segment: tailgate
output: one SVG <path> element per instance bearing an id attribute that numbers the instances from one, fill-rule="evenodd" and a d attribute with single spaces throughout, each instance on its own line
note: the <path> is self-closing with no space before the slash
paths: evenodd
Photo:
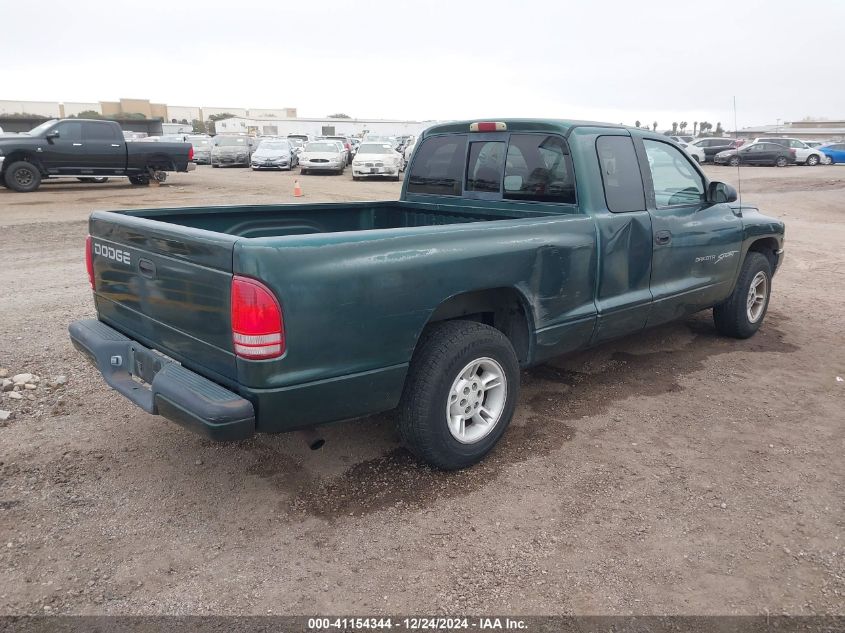
<path id="1" fill-rule="evenodd" d="M 233 236 L 111 212 L 94 212 L 89 224 L 95 282 L 95 302 L 99 318 L 121 332 L 211 377 L 236 379 L 236 368 L 230 324 L 230 295 L 233 247 L 238 238 Z"/>

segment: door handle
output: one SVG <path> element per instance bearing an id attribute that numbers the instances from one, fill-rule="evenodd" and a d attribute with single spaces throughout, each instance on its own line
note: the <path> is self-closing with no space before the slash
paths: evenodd
<path id="1" fill-rule="evenodd" d="M 671 232 L 667 230 L 662 230 L 655 233 L 654 240 L 657 245 L 665 245 L 671 243 Z"/>
<path id="2" fill-rule="evenodd" d="M 111 144 L 112 147 L 120 147 L 120 144 L 113 144 L 115 143 Z"/>
<path id="3" fill-rule="evenodd" d="M 79 143 L 75 142 L 71 144 L 75 147 L 78 146 L 82 146 L 82 143 Z"/>

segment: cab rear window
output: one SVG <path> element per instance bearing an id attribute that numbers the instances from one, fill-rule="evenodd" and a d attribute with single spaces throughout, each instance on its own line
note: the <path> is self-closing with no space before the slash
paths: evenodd
<path id="1" fill-rule="evenodd" d="M 448 135 L 430 137 L 424 141 L 416 151 L 408 181 L 407 193 L 460 196 L 462 192 L 462 181 L 466 156 L 466 148 L 467 140 L 465 135 Z"/>

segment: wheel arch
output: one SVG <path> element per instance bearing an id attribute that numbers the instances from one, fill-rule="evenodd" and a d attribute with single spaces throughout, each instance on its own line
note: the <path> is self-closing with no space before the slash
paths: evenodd
<path id="1" fill-rule="evenodd" d="M 15 150 L 10 153 L 5 155 L 5 159 L 3 163 L 3 172 L 10 165 L 21 160 L 28 162 L 37 167 L 42 176 L 47 175 L 43 165 L 35 154 L 26 150 Z"/>
<path id="2" fill-rule="evenodd" d="M 175 171 L 176 168 L 173 159 L 168 155 L 161 153 L 156 153 L 149 157 L 146 162 L 147 169 L 158 169 L 164 171 Z"/>
<path id="3" fill-rule="evenodd" d="M 762 237 L 752 242 L 748 248 L 747 253 L 754 252 L 758 252 L 764 255 L 768 260 L 773 273 L 777 269 L 779 261 L 779 242 L 773 237 Z"/>
<path id="4" fill-rule="evenodd" d="M 424 327 L 439 322 L 458 319 L 475 321 L 489 325 L 497 329 L 508 338 L 516 353 L 517 358 L 521 366 L 528 365 L 533 355 L 534 343 L 534 335 L 533 318 L 530 304 L 524 294 L 512 287 L 497 287 L 463 292 L 453 295 L 441 302 L 430 316 Z M 418 335 L 417 345 L 420 339 Z"/>

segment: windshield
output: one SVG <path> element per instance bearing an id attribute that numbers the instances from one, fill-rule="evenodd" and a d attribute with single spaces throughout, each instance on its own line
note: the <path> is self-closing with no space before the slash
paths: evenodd
<path id="1" fill-rule="evenodd" d="M 387 154 L 391 153 L 392 149 L 391 145 L 387 144 L 365 143 L 360 145 L 358 152 L 360 154 Z"/>
<path id="2" fill-rule="evenodd" d="M 210 139 L 203 137 L 189 137 L 188 139 L 194 147 L 201 146 L 208 146 L 210 143 Z"/>
<path id="3" fill-rule="evenodd" d="M 284 141 L 264 141 L 259 144 L 258 150 L 289 150 L 289 144 Z"/>
<path id="4" fill-rule="evenodd" d="M 313 142 L 306 145 L 305 151 L 310 152 L 331 152 L 336 153 L 340 151 L 338 147 L 335 143 L 325 142 Z"/>
<path id="5" fill-rule="evenodd" d="M 295 138 L 291 137 L 289 141 L 292 145 L 296 147 L 300 147 L 304 146 L 304 142 L 303 140 L 299 138 Z"/>
<path id="6" fill-rule="evenodd" d="M 248 140 L 244 137 L 229 137 L 217 136 L 214 142 L 216 146 L 227 147 L 241 146 L 245 146 Z"/>
<path id="7" fill-rule="evenodd" d="M 28 132 L 22 133 L 24 134 L 33 136 L 37 136 L 41 134 L 50 127 L 58 121 L 56 120 L 48 120 L 34 128 Z"/>

